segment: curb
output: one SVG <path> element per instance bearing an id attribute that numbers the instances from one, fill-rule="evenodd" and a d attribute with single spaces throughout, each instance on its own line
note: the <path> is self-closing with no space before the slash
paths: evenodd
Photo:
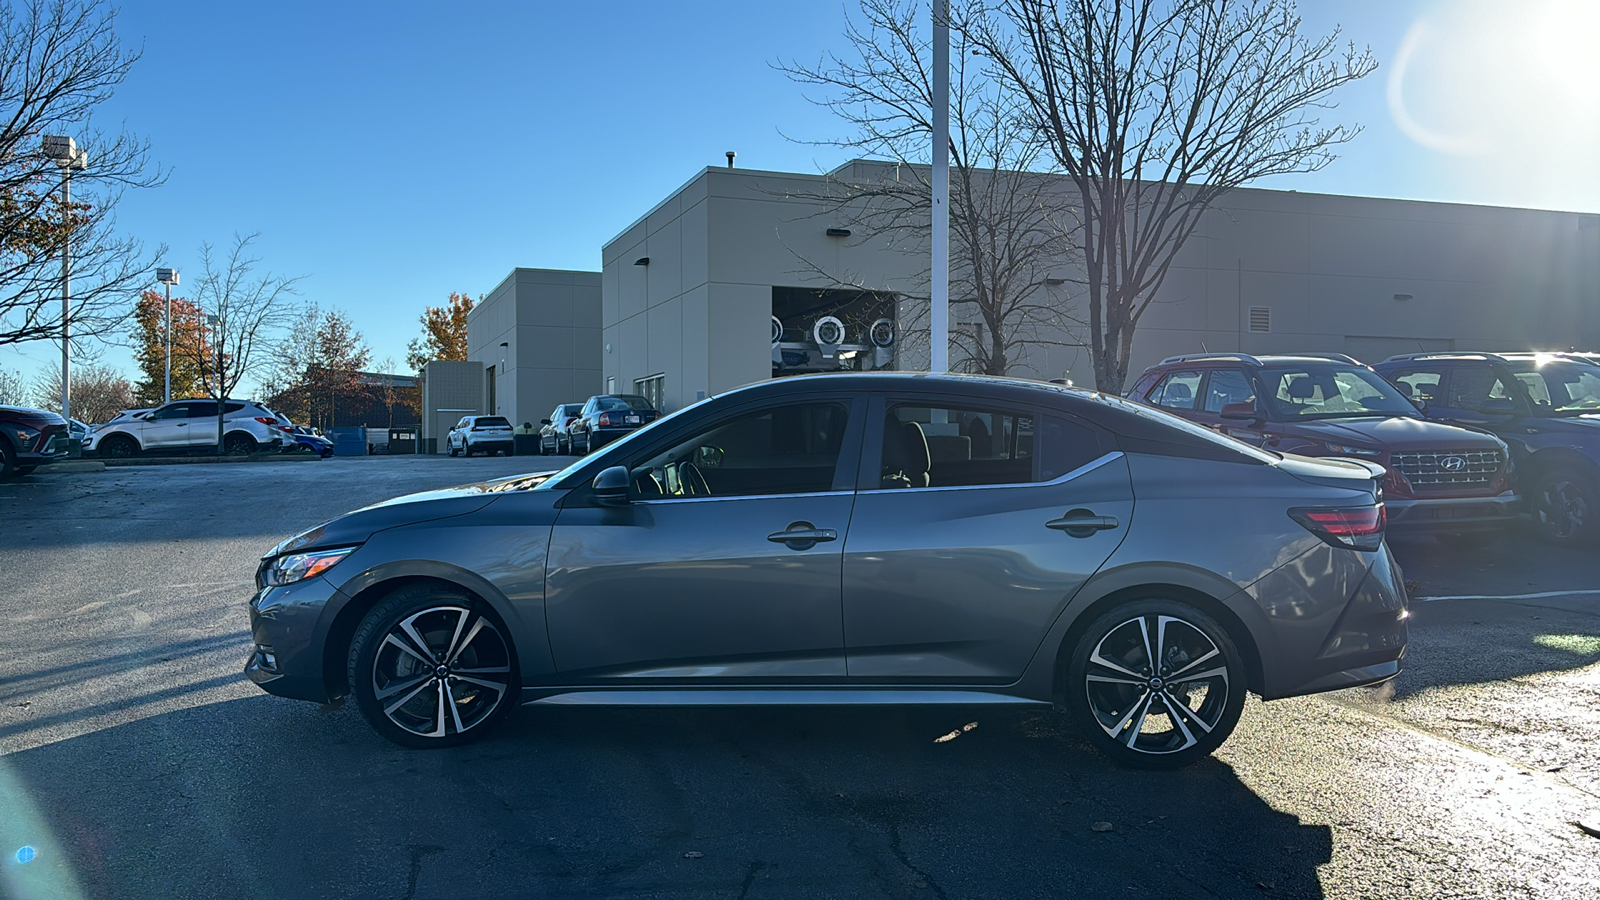
<path id="1" fill-rule="evenodd" d="M 244 456 L 194 456 L 172 457 L 142 457 L 100 460 L 97 464 L 104 467 L 161 466 L 175 465 L 291 462 L 319 460 L 316 455 L 307 453 L 288 454 L 282 453 L 258 453 Z"/>
<path id="2" fill-rule="evenodd" d="M 92 460 L 73 460 L 63 462 L 46 464 L 38 467 L 33 474 L 69 474 L 103 472 L 106 468 L 106 463 Z"/>

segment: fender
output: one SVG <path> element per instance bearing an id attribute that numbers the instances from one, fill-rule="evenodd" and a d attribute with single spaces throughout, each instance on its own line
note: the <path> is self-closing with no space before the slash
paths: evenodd
<path id="1" fill-rule="evenodd" d="M 1239 648 L 1248 656 L 1265 657 L 1272 653 L 1271 648 L 1261 646 L 1254 636 L 1266 632 L 1265 615 L 1246 590 L 1227 578 L 1199 567 L 1176 563 L 1155 563 L 1139 561 L 1100 571 L 1082 586 L 1059 614 L 1036 651 L 1016 686 L 1016 692 L 1035 699 L 1049 699 L 1055 696 L 1057 662 L 1060 649 L 1075 625 L 1088 625 L 1089 619 L 1083 614 L 1097 603 L 1119 592 L 1154 585 L 1172 585 L 1205 595 L 1230 611 L 1243 625 L 1245 633 L 1234 635 L 1237 640 L 1249 642 L 1250 646 Z M 1273 660 L 1262 658 L 1262 667 L 1269 666 Z"/>

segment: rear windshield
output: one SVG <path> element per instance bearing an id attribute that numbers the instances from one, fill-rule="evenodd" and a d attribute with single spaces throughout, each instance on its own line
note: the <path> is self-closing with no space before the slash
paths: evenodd
<path id="1" fill-rule="evenodd" d="M 510 427 L 509 421 L 503 417 L 481 417 L 476 420 L 476 426 L 481 427 Z"/>
<path id="2" fill-rule="evenodd" d="M 572 417 L 579 415 L 582 409 L 582 404 L 568 404 L 561 407 L 558 415 Z"/>
<path id="3" fill-rule="evenodd" d="M 636 395 L 624 395 L 612 397 L 600 397 L 597 401 L 597 410 L 602 411 L 643 410 L 653 410 L 652 406 L 648 400 L 642 396 Z"/>

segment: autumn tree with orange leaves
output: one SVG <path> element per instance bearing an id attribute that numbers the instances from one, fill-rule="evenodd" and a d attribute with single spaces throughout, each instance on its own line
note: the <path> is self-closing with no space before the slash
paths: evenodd
<path id="1" fill-rule="evenodd" d="M 468 360 L 468 315 L 476 304 L 466 293 L 451 292 L 447 305 L 440 307 L 426 307 L 419 320 L 425 331 L 421 338 L 414 339 L 408 344 L 406 362 L 419 375 L 427 363 L 435 360 L 464 361 Z"/>
<path id="2" fill-rule="evenodd" d="M 153 406 L 163 402 L 167 345 L 165 324 L 166 302 L 165 295 L 152 289 L 142 293 L 134 311 L 131 338 L 139 376 L 133 388 L 133 402 L 140 406 Z M 210 341 L 201 311 L 187 299 L 174 297 L 172 301 L 172 399 L 182 399 L 206 395 L 206 386 L 200 360 L 211 356 Z"/>

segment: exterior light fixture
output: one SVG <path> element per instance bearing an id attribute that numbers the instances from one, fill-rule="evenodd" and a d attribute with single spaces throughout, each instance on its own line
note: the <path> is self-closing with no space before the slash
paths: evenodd
<path id="1" fill-rule="evenodd" d="M 165 346 L 164 403 L 171 403 L 171 287 L 180 283 L 180 276 L 178 270 L 170 268 L 156 268 L 157 281 L 165 286 L 166 303 L 165 310 Z"/>
<path id="2" fill-rule="evenodd" d="M 1395 293 L 1392 298 L 1397 301 L 1404 301 L 1413 299 L 1413 295 L 1408 293 Z"/>
<path id="3" fill-rule="evenodd" d="M 650 258 L 646 256 L 638 258 L 634 261 L 633 265 L 638 266 L 648 266 L 650 262 Z"/>
<path id="4" fill-rule="evenodd" d="M 850 237 L 852 232 L 849 229 L 841 228 L 827 228 L 825 234 L 830 237 Z"/>

